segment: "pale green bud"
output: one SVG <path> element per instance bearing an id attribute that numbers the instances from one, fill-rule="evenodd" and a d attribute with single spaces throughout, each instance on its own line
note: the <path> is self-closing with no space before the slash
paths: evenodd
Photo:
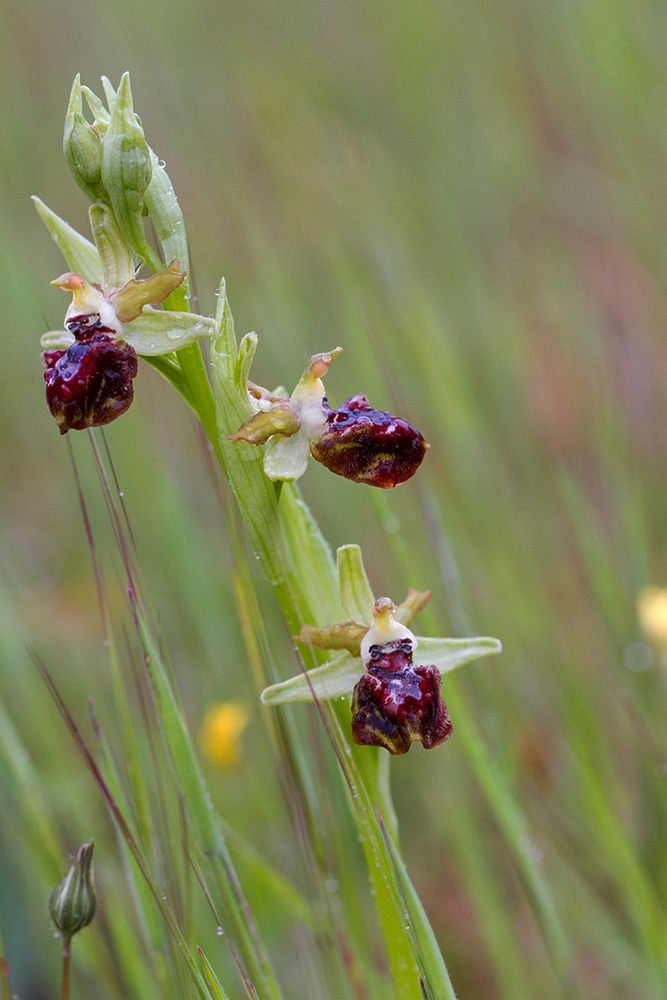
<path id="1" fill-rule="evenodd" d="M 160 270 L 162 263 L 147 241 L 143 225 L 144 195 L 152 177 L 151 155 L 142 128 L 134 111 L 129 76 L 126 72 L 122 78 L 111 108 L 110 122 L 102 141 L 102 180 L 122 234 L 136 253 L 149 263 L 154 270 Z"/>
<path id="2" fill-rule="evenodd" d="M 51 918 L 59 932 L 68 940 L 92 921 L 96 908 L 96 901 L 93 877 L 92 860 L 94 840 L 81 845 L 77 851 L 66 876 L 53 890 L 49 905 Z"/>
<path id="3" fill-rule="evenodd" d="M 82 91 L 79 74 L 74 81 L 66 114 L 63 141 L 64 154 L 73 177 L 92 201 L 106 198 L 102 181 L 102 143 L 98 132 L 85 119 L 82 106 Z"/>

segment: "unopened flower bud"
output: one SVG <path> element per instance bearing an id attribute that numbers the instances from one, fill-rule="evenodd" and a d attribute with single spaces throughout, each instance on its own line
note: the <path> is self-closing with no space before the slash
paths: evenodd
<path id="1" fill-rule="evenodd" d="M 356 744 L 382 746 L 394 755 L 407 753 L 413 742 L 421 742 L 426 750 L 439 745 L 451 736 L 452 725 L 441 695 L 441 674 L 435 666 L 413 665 L 413 653 L 416 647 L 416 640 L 410 631 L 394 619 L 395 606 L 388 598 L 380 598 L 373 607 L 374 623 L 361 644 L 361 655 L 367 670 L 354 687 L 352 702 L 352 734 Z"/>
<path id="2" fill-rule="evenodd" d="M 102 180 L 102 142 L 96 129 L 87 122 L 83 114 L 82 105 L 82 91 L 78 74 L 74 81 L 66 114 L 63 141 L 64 154 L 73 177 L 92 201 L 106 198 Z"/>
<path id="3" fill-rule="evenodd" d="M 152 177 L 152 164 L 150 150 L 146 142 L 143 130 L 134 111 L 129 76 L 126 72 L 122 78 L 112 107 L 109 126 L 103 138 L 102 180 L 122 234 L 138 255 L 142 257 L 155 269 L 159 269 L 161 262 L 147 241 L 143 225 L 144 195 Z"/>
<path id="4" fill-rule="evenodd" d="M 52 892 L 49 907 L 52 920 L 59 932 L 67 940 L 92 922 L 96 908 L 96 901 L 92 865 L 94 840 L 80 846 L 65 877 Z"/>
<path id="5" fill-rule="evenodd" d="M 427 446 L 422 434 L 406 421 L 389 413 L 372 408 L 365 395 L 355 395 L 334 411 L 327 407 L 325 428 L 320 436 L 311 441 L 310 450 L 313 457 L 331 471 L 353 481 L 383 488 L 394 487 L 412 477 L 422 462 Z"/>

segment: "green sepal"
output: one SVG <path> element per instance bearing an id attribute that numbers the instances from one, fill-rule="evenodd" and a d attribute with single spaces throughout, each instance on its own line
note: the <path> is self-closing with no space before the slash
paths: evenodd
<path id="1" fill-rule="evenodd" d="M 40 344 L 43 350 L 47 351 L 54 350 L 67 350 L 75 341 L 74 335 L 65 330 L 48 331 L 43 334 L 40 339 Z"/>
<path id="2" fill-rule="evenodd" d="M 299 479 L 305 472 L 307 467 L 310 453 L 308 436 L 301 428 L 297 433 L 289 437 L 275 435 L 267 443 L 264 454 L 264 473 L 271 481 L 286 482 L 292 482 Z"/>
<path id="3" fill-rule="evenodd" d="M 336 554 L 339 594 L 341 603 L 345 613 L 351 620 L 370 625 L 375 598 L 368 579 L 364 565 L 360 546 L 355 544 L 347 544 L 338 548 Z"/>
<path id="4" fill-rule="evenodd" d="M 92 284 L 101 284 L 103 279 L 103 269 L 98 253 L 94 245 L 55 213 L 38 196 L 32 196 L 32 200 L 39 215 L 66 261 L 71 271 L 80 275 Z"/>
<path id="5" fill-rule="evenodd" d="M 135 276 L 133 251 L 123 237 L 111 208 L 102 202 L 97 202 L 89 208 L 89 219 L 103 273 L 101 283 L 105 291 L 120 289 Z"/>
<path id="6" fill-rule="evenodd" d="M 211 318 L 189 313 L 183 313 L 154 309 L 148 305 L 139 317 L 123 326 L 123 338 L 142 356 L 155 356 L 179 350 L 190 345 L 203 337 L 212 336 L 216 331 L 215 321 Z"/>
<path id="7" fill-rule="evenodd" d="M 257 445 L 264 444 L 275 434 L 289 437 L 297 433 L 301 424 L 287 400 L 284 404 L 276 405 L 269 410 L 259 411 L 243 424 L 236 433 L 228 436 L 228 440 L 240 440 Z"/>
<path id="8" fill-rule="evenodd" d="M 435 665 L 442 674 L 448 673 L 474 660 L 502 652 L 502 645 L 499 640 L 491 637 L 453 638 L 425 637 L 416 636 L 417 646 L 413 657 L 415 665 Z"/>
<path id="9" fill-rule="evenodd" d="M 102 85 L 109 109 L 112 109 L 116 96 L 117 92 L 107 77 L 103 75 L 101 78 Z"/>
<path id="10" fill-rule="evenodd" d="M 261 693 L 261 699 L 264 704 L 269 705 L 327 700 L 343 697 L 351 693 L 363 672 L 362 660 L 344 651 L 320 666 L 268 687 Z"/>
<path id="11" fill-rule="evenodd" d="M 82 84 L 81 92 L 94 119 L 93 126 L 101 137 L 107 129 L 110 122 L 110 115 L 103 103 L 91 89 Z"/>
<path id="12" fill-rule="evenodd" d="M 262 702 L 269 705 L 332 699 L 349 695 L 364 672 L 361 658 L 344 653 L 333 658 L 321 666 L 266 688 L 261 695 Z M 435 665 L 443 675 L 473 660 L 502 652 L 502 645 L 498 640 L 490 637 L 466 638 L 449 638 L 417 637 L 417 648 L 414 655 L 414 665 Z"/>

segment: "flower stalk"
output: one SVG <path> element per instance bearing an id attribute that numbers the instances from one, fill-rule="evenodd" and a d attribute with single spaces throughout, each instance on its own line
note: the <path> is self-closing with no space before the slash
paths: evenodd
<path id="1" fill-rule="evenodd" d="M 440 675 L 474 658 L 500 651 L 496 639 L 416 639 L 407 627 L 428 598 L 412 590 L 399 608 L 375 601 L 357 546 L 343 546 L 336 561 L 293 481 L 305 473 L 310 456 L 353 482 L 392 488 L 413 476 L 428 448 L 422 435 L 403 419 L 372 408 L 363 394 L 350 397 L 338 410 L 328 406 L 322 379 L 340 349 L 313 356 L 290 398 L 258 387 L 248 379 L 258 337 L 249 333 L 238 342 L 223 280 L 220 286 L 215 317 L 189 313 L 189 268 L 185 225 L 171 181 L 146 139 L 134 109 L 127 73 L 116 91 L 104 80 L 109 108 L 75 79 L 66 120 L 65 151 L 72 174 L 93 203 L 90 212 L 92 244 L 36 199 L 37 209 L 72 270 L 57 282 L 75 297 L 65 319 L 65 330 L 46 334 L 45 364 L 53 386 L 49 403 L 62 431 L 108 422 L 130 405 L 135 371 L 125 371 L 120 402 L 110 357 L 99 360 L 91 351 L 142 355 L 177 389 L 200 420 L 235 497 L 246 531 L 286 622 L 316 667 L 263 692 L 265 704 L 313 699 L 326 714 L 366 858 L 397 996 L 409 1000 L 454 996 L 447 971 L 426 916 L 400 858 L 385 748 L 402 753 L 418 738 L 425 746 L 443 742 L 451 728 L 440 694 Z M 377 735 L 389 716 L 390 691 L 400 672 L 405 696 L 391 741 L 361 738 L 372 731 Z M 149 242 L 143 225 L 148 215 L 160 245 L 160 254 Z M 270 970 L 264 969 L 268 996 L 280 995 Z M 65 407 L 75 386 L 80 404 L 74 415 Z M 355 691 L 355 728 L 348 701 L 339 697 Z M 83 116 L 83 97 L 96 119 L 90 125 Z M 199 342 L 208 343 L 210 380 Z M 412 654 L 418 648 L 428 657 L 413 667 Z M 137 272 L 144 264 L 153 274 L 141 280 Z M 69 977 L 68 956 L 62 972 Z M 377 684 L 385 691 L 378 702 Z M 371 663 L 380 648 L 378 665 Z"/>

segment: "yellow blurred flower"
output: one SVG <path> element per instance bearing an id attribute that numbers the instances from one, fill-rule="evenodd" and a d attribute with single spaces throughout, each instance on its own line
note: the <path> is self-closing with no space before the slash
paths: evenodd
<path id="1" fill-rule="evenodd" d="M 233 768 L 240 760 L 240 738 L 249 721 L 248 712 L 240 702 L 230 701 L 212 706 L 205 714 L 199 734 L 200 743 L 204 756 L 215 766 L 221 769 Z"/>
<path id="2" fill-rule="evenodd" d="M 650 642 L 661 650 L 667 651 L 667 588 L 662 588 L 651 586 L 643 589 L 639 594 L 637 600 L 637 607 L 640 626 L 644 635 Z"/>

